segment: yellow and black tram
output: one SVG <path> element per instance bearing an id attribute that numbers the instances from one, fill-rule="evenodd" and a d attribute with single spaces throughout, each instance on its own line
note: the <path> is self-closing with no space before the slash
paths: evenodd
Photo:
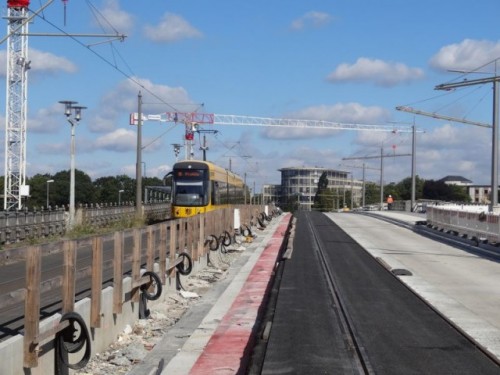
<path id="1" fill-rule="evenodd" d="M 244 204 L 244 182 L 240 177 L 232 172 L 207 161 L 199 161 L 189 160 L 178 162 L 174 165 L 172 175 L 172 214 L 173 218 L 180 218 L 192 216 L 236 204 Z"/>

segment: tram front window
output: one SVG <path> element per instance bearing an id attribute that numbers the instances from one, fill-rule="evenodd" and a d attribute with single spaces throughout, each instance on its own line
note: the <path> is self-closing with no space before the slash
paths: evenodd
<path id="1" fill-rule="evenodd" d="M 204 199 L 205 193 L 204 195 L 203 181 L 193 182 L 185 182 L 177 181 L 175 185 L 175 189 L 174 204 L 182 206 L 201 206 L 206 205 L 206 199 Z"/>

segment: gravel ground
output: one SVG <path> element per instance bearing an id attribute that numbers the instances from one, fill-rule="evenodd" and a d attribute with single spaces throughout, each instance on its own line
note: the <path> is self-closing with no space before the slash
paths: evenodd
<path id="1" fill-rule="evenodd" d="M 149 303 L 150 316 L 146 319 L 137 320 L 133 326 L 127 326 L 114 343 L 109 346 L 106 351 L 97 354 L 92 358 L 84 369 L 76 371 L 75 375 L 98 375 L 125 374 L 129 372 L 135 364 L 140 363 L 161 339 L 166 332 L 171 329 L 187 310 L 202 297 L 204 293 L 212 287 L 214 283 L 226 277 L 229 266 L 241 253 L 246 247 L 238 245 L 238 250 L 230 250 L 223 255 L 218 251 L 210 253 L 211 265 L 185 279 L 182 284 L 184 290 L 170 293 L 163 302 L 153 304 Z"/>

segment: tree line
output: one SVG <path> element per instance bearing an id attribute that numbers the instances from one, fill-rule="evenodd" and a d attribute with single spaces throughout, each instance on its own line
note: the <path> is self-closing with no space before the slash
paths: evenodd
<path id="1" fill-rule="evenodd" d="M 416 176 L 415 183 L 415 199 L 439 200 L 451 202 L 471 203 L 471 199 L 465 186 L 449 185 L 442 181 L 430 180 L 426 180 Z M 328 180 L 325 172 L 319 179 L 317 191 L 314 198 L 313 209 L 323 211 L 330 211 L 334 208 L 351 207 L 351 191 L 346 191 L 341 193 L 336 189 L 328 187 Z M 390 194 L 394 200 L 411 200 L 411 193 L 412 179 L 409 177 L 402 180 L 398 183 L 391 183 L 384 186 L 384 194 L 386 198 Z M 380 186 L 372 182 L 365 182 L 365 205 L 380 204 Z M 354 203 L 352 207 L 358 207 Z"/>
<path id="2" fill-rule="evenodd" d="M 121 202 L 135 202 L 136 196 L 136 180 L 125 175 L 121 175 L 97 178 L 94 182 L 91 177 L 81 170 L 75 169 L 75 206 L 90 204 L 117 204 L 121 199 Z M 30 210 L 37 209 L 47 208 L 47 202 L 50 207 L 63 207 L 69 205 L 70 187 L 70 170 L 66 170 L 51 174 L 37 174 L 30 178 L 27 178 L 26 184 L 30 186 L 30 194 L 23 202 L 23 206 Z M 144 177 L 142 181 L 142 190 L 141 197 L 144 197 L 144 191 L 147 186 L 163 186 L 163 181 L 156 177 Z M 0 184 L 2 192 L 4 188 L 4 178 L 0 178 Z"/>

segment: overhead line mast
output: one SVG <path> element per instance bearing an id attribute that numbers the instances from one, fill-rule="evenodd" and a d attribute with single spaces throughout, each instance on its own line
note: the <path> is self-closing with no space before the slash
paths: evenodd
<path id="1" fill-rule="evenodd" d="M 4 194 L 4 210 L 21 209 L 22 205 L 22 197 L 29 195 L 29 188 L 26 184 L 26 134 L 27 100 L 27 72 L 30 68 L 30 62 L 28 58 L 28 25 L 27 18 L 30 0 L 7 0 L 8 10 L 8 28 L 7 32 L 9 36 L 7 44 L 7 68 L 6 77 L 7 81 L 6 98 L 5 149 L 5 171 Z"/>
<path id="2" fill-rule="evenodd" d="M 5 154 L 4 165 L 4 210 L 20 210 L 22 206 L 22 198 L 29 195 L 29 187 L 26 183 L 26 146 L 27 124 L 27 108 L 28 72 L 30 65 L 28 58 L 28 36 L 70 36 L 103 37 L 123 40 L 125 35 L 71 34 L 28 34 L 28 23 L 40 12 L 51 4 L 55 0 L 49 0 L 36 12 L 28 16 L 30 0 L 7 0 L 8 13 L 6 18 L 8 22 L 7 35 L 0 40 L 0 44 L 7 40 L 6 96 L 5 145 L 4 150 Z M 68 0 L 62 0 L 66 12 L 66 4 Z"/>

